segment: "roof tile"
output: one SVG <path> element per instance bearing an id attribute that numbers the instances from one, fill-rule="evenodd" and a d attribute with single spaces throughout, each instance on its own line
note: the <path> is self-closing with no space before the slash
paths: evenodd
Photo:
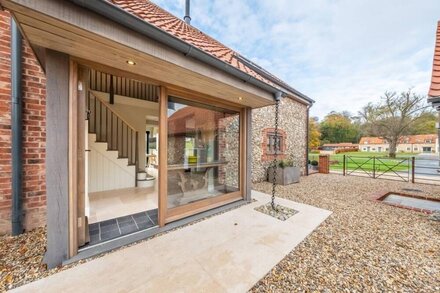
<path id="1" fill-rule="evenodd" d="M 243 58 L 236 52 L 190 25 L 186 24 L 184 21 L 168 12 L 155 4 L 147 0 L 106 0 L 117 6 L 151 24 L 176 37 L 229 64 L 259 80 L 277 88 L 278 86 L 254 70 L 239 58 Z M 282 86 L 287 84 L 278 78 L 267 72 L 262 70 L 276 80 L 278 84 Z"/>
<path id="2" fill-rule="evenodd" d="M 431 97 L 440 97 L 440 20 L 438 23 L 436 37 L 436 41 L 434 53 L 432 77 L 430 89 L 428 95 Z"/>

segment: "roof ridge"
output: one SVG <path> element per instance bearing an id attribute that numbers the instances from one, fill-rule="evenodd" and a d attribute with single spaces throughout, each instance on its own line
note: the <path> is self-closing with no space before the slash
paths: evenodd
<path id="1" fill-rule="evenodd" d="M 142 4 L 146 4 L 148 3 L 155 7 L 156 9 L 161 11 L 162 13 L 167 14 L 172 17 L 173 17 L 183 25 L 186 29 L 195 31 L 196 32 L 200 34 L 204 37 L 209 39 L 213 42 L 218 44 L 232 51 L 237 53 L 238 52 L 228 46 L 210 36 L 206 33 L 199 29 L 185 22 L 184 20 L 170 12 L 161 7 L 155 3 L 149 0 L 133 0 L 135 1 Z M 114 2 L 119 0 L 110 0 Z"/>

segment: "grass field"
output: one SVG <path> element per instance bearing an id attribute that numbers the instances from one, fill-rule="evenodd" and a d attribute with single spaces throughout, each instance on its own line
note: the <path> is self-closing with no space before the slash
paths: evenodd
<path id="1" fill-rule="evenodd" d="M 346 157 L 346 170 L 357 170 L 362 172 L 362 170 L 372 172 L 374 168 L 376 172 L 383 172 L 391 168 L 395 171 L 408 171 L 411 163 L 410 158 L 416 154 L 412 153 L 401 153 L 397 154 L 397 158 L 394 159 L 387 157 L 387 153 L 367 152 L 347 152 L 349 153 L 336 154 L 330 155 L 330 170 L 334 170 L 343 171 L 343 162 L 344 154 Z M 309 153 L 309 160 L 318 160 L 319 154 Z"/>

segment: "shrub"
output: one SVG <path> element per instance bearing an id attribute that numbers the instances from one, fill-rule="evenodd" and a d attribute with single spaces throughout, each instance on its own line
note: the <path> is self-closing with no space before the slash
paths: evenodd
<path id="1" fill-rule="evenodd" d="M 337 149 L 335 150 L 335 154 L 343 153 L 348 152 L 358 152 L 359 150 L 359 148 L 357 147 L 351 147 L 353 148 Z"/>
<path id="2" fill-rule="evenodd" d="M 294 165 L 293 161 L 291 160 L 281 160 L 278 164 L 279 167 L 283 169 L 287 167 L 293 167 Z"/>
<path id="3" fill-rule="evenodd" d="M 311 160 L 311 165 L 314 166 L 318 166 L 318 161 L 314 160 L 312 162 Z"/>

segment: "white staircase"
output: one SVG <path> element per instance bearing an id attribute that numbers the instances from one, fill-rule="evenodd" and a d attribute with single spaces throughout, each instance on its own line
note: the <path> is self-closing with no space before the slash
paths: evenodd
<path id="1" fill-rule="evenodd" d="M 89 165 L 89 182 L 96 182 L 95 189 L 101 189 L 105 186 L 118 186 L 115 188 L 108 188 L 105 190 L 112 189 L 123 188 L 136 186 L 141 187 L 152 187 L 155 183 L 155 178 L 147 173 L 139 164 L 138 138 L 139 136 L 135 128 L 117 114 L 102 100 L 91 92 L 89 92 L 87 101 L 88 109 L 88 124 L 90 156 L 89 162 L 94 165 Z M 93 188 L 89 188 L 90 193 L 94 191 Z"/>

